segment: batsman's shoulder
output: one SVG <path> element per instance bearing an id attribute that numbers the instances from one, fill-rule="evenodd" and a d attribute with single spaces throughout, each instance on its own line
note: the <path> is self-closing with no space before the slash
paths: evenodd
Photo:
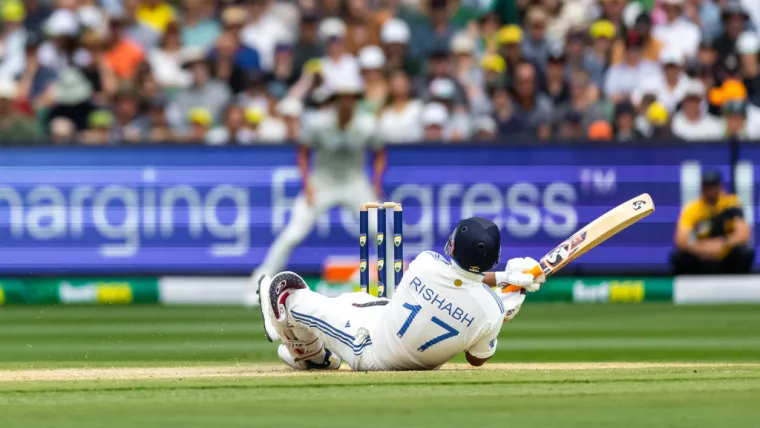
<path id="1" fill-rule="evenodd" d="M 433 251 L 423 251 L 410 263 L 410 267 L 413 265 L 418 266 L 422 266 L 438 264 L 443 264 L 450 265 L 447 259 L 443 256 Z"/>

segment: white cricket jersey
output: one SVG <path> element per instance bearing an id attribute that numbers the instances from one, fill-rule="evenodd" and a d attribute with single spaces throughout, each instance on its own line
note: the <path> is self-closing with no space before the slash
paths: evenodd
<path id="1" fill-rule="evenodd" d="M 384 307 L 385 313 L 378 316 L 378 322 L 369 329 L 374 351 L 378 358 L 394 369 L 435 369 L 459 354 L 466 351 L 478 358 L 488 358 L 495 352 L 498 334 L 504 319 L 505 311 L 502 301 L 489 287 L 482 283 L 482 275 L 470 273 L 451 263 L 438 253 L 427 251 L 420 254 L 409 266 L 390 303 Z"/>
<path id="2" fill-rule="evenodd" d="M 339 181 L 351 180 L 358 174 L 363 176 L 366 165 L 366 151 L 370 149 L 379 150 L 382 146 L 382 142 L 378 137 L 376 117 L 368 113 L 364 113 L 357 109 L 353 117 L 344 130 L 338 129 L 338 119 L 336 110 L 332 108 L 327 108 L 308 115 L 301 131 L 300 143 L 313 149 L 315 153 L 314 164 L 314 172 L 328 176 Z"/>

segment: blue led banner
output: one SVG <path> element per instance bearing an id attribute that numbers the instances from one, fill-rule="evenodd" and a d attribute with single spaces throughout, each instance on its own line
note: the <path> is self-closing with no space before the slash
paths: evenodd
<path id="1" fill-rule="evenodd" d="M 268 248 L 288 220 L 290 208 L 301 185 L 293 146 L 233 148 L 180 147 L 62 148 L 6 149 L 0 153 L 0 274 L 85 273 L 248 273 L 261 262 Z M 408 258 L 425 249 L 440 250 L 458 219 L 476 214 L 494 219 L 503 231 L 503 259 L 519 255 L 538 258 L 583 225 L 614 206 L 638 194 L 649 192 L 657 205 L 657 212 L 572 264 L 573 268 L 589 273 L 619 270 L 666 270 L 674 226 L 682 201 L 694 191 L 694 174 L 707 167 L 717 167 L 728 175 L 729 153 L 724 145 L 594 145 L 577 147 L 547 144 L 520 147 L 459 145 L 391 147 L 385 181 L 386 199 L 404 204 L 404 251 Z M 292 256 L 288 268 L 304 272 L 320 272 L 323 259 L 332 255 L 358 256 L 358 220 L 335 209 L 325 216 Z M 760 150 L 751 155 L 760 166 Z"/>

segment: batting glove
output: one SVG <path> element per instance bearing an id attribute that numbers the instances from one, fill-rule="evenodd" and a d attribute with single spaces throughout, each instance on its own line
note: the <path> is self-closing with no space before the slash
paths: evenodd
<path id="1" fill-rule="evenodd" d="M 509 260 L 505 268 L 504 272 L 497 272 L 495 275 L 497 286 L 504 288 L 510 285 L 521 287 L 530 292 L 534 292 L 539 290 L 541 285 L 545 282 L 546 278 L 542 271 L 538 262 L 530 257 L 524 258 L 516 258 Z"/>

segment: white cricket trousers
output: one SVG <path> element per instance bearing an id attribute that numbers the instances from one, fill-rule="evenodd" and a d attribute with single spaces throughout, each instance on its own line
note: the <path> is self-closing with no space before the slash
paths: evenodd
<path id="1" fill-rule="evenodd" d="M 375 354 L 368 328 L 377 322 L 382 322 L 385 306 L 381 303 L 386 299 L 380 299 L 363 292 L 347 293 L 332 299 L 307 289 L 291 291 L 286 304 L 289 324 L 306 328 L 324 342 L 325 347 L 341 357 L 346 364 L 356 371 L 385 371 L 393 369 L 378 359 Z"/>
<path id="2" fill-rule="evenodd" d="M 309 205 L 303 192 L 296 197 L 289 222 L 271 246 L 263 262 L 254 272 L 253 278 L 257 278 L 263 274 L 271 276 L 283 270 L 287 263 L 294 248 L 301 243 L 312 230 L 317 219 L 334 207 L 339 206 L 349 211 L 358 221 L 360 204 L 376 200 L 376 195 L 366 176 L 362 175 L 357 175 L 340 182 L 336 181 L 331 177 L 316 173 L 309 178 L 313 194 L 313 205 Z M 374 230 L 376 220 L 370 215 L 370 230 Z"/>

